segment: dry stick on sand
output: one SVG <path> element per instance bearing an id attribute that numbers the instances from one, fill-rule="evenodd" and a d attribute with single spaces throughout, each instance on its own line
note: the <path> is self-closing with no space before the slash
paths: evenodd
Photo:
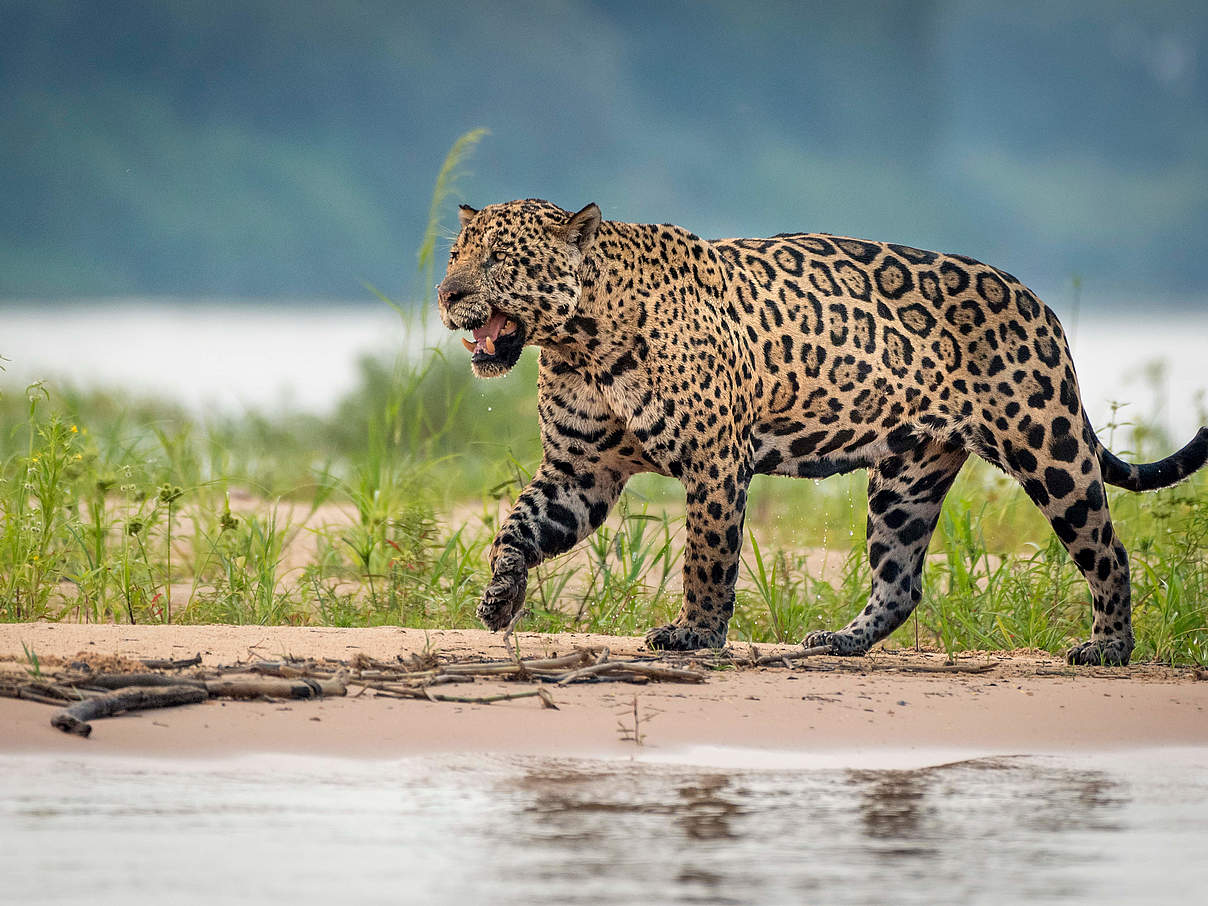
<path id="1" fill-rule="evenodd" d="M 804 647 L 787 652 L 765 655 L 761 655 L 758 647 L 752 643 L 748 645 L 751 653 L 746 657 L 741 657 L 725 652 L 716 652 L 711 656 L 704 658 L 690 657 L 690 662 L 713 668 L 720 666 L 752 667 L 761 666 L 791 666 L 790 661 L 831 654 L 831 647 L 827 645 L 806 648 Z"/>
<path id="2" fill-rule="evenodd" d="M 205 681 L 185 676 L 169 676 L 153 673 L 102 673 L 93 675 L 84 674 L 78 677 L 72 676 L 67 679 L 81 686 L 112 690 L 116 689 L 139 686 L 143 687 L 186 686 L 205 687 Z"/>
<path id="3" fill-rule="evenodd" d="M 342 696 L 346 694 L 347 678 L 345 672 L 341 671 L 331 679 L 319 679 L 308 677 L 300 677 L 292 679 L 259 676 L 233 677 L 205 681 L 205 688 L 210 697 L 247 698 L 267 697 L 276 698 L 308 699 L 326 696 Z"/>
<path id="4" fill-rule="evenodd" d="M 835 659 L 822 663 L 800 665 L 797 669 L 816 671 L 843 671 L 861 673 L 884 671 L 892 671 L 904 673 L 980 674 L 996 668 L 997 664 L 990 662 L 971 664 L 903 664 L 881 663 L 866 659 L 857 659 L 853 661 Z M 775 656 L 767 666 L 774 666 L 781 660 L 781 656 Z"/>
<path id="5" fill-rule="evenodd" d="M 510 693 L 479 697 L 469 697 L 455 696 L 433 693 L 425 687 L 424 691 L 428 699 L 433 701 L 478 704 L 490 704 L 495 702 L 536 696 L 541 700 L 543 708 L 559 710 L 548 690 L 540 687 L 530 691 L 515 693 Z"/>
<path id="6" fill-rule="evenodd" d="M 996 663 L 988 662 L 972 664 L 962 664 L 958 663 L 929 665 L 925 664 L 883 664 L 871 661 L 864 664 L 841 665 L 849 669 L 873 671 L 892 671 L 916 673 L 960 673 L 977 674 L 984 673 L 997 667 Z"/>
<path id="7" fill-rule="evenodd" d="M 61 707 L 66 703 L 74 702 L 80 700 L 82 696 L 67 688 L 59 687 L 54 684 L 34 683 L 14 685 L 5 684 L 0 685 L 0 696 L 8 697 Z"/>
<path id="8" fill-rule="evenodd" d="M 678 668 L 660 666 L 636 661 L 607 661 L 588 666 L 565 675 L 558 680 L 559 685 L 565 685 L 583 679 L 609 674 L 632 674 L 660 680 L 675 682 L 702 683 L 706 681 L 706 675 L 697 671 Z"/>
<path id="9" fill-rule="evenodd" d="M 970 664 L 953 663 L 937 664 L 883 664 L 873 660 L 862 659 L 854 661 L 833 660 L 810 668 L 827 670 L 844 669 L 857 672 L 880 671 L 890 670 L 904 672 L 939 673 L 964 673 L 979 674 L 995 668 L 997 664 L 993 662 Z M 787 662 L 832 654 L 830 646 L 817 646 L 780 653 L 760 655 L 759 649 L 751 645 L 751 655 L 745 658 L 732 657 L 700 662 L 711 666 L 732 665 L 742 667 L 792 665 Z"/>
<path id="10" fill-rule="evenodd" d="M 253 675 L 235 675 L 217 679 L 201 679 L 179 676 L 168 676 L 151 673 L 129 674 L 103 674 L 81 677 L 78 681 L 81 686 L 108 689 L 139 687 L 191 686 L 205 689 L 211 697 L 250 698 L 262 696 L 277 698 L 307 699 L 328 695 L 346 695 L 346 676 L 341 672 L 334 677 L 328 678 L 295 677 L 291 679 Z"/>
<path id="11" fill-rule="evenodd" d="M 542 687 L 527 691 L 475 697 L 471 696 L 456 696 L 432 692 L 428 685 L 413 686 L 401 684 L 378 683 L 367 687 L 372 688 L 380 695 L 389 697 L 445 702 L 472 704 L 491 704 L 496 702 L 533 697 L 540 697 L 543 707 L 558 710 L 549 691 Z"/>
<path id="12" fill-rule="evenodd" d="M 51 719 L 51 724 L 61 730 L 87 737 L 91 732 L 89 721 L 127 711 L 198 703 L 213 697 L 252 698 L 264 696 L 279 698 L 307 699 L 329 695 L 346 695 L 346 677 L 341 673 L 334 678 L 322 680 L 303 678 L 292 680 L 258 676 L 234 677 L 212 680 L 199 680 L 152 674 L 113 674 L 79 678 L 77 682 L 112 687 L 123 680 L 129 683 L 106 694 L 93 695 L 62 710 Z M 89 689 L 72 689 L 76 694 L 89 694 Z"/>
<path id="13" fill-rule="evenodd" d="M 778 665 L 783 662 L 807 658 L 819 655 L 827 655 L 831 653 L 831 647 L 827 645 L 809 647 L 785 653 L 754 657 L 754 666 L 765 666 Z M 754 655 L 754 646 L 752 646 L 753 651 Z"/>
<path id="14" fill-rule="evenodd" d="M 1066 667 L 1056 668 L 1038 668 L 1034 671 L 1034 675 L 1043 676 L 1060 676 L 1070 678 L 1084 679 L 1089 676 L 1099 679 L 1132 679 L 1132 673 L 1128 671 L 1121 672 L 1119 668 L 1111 668 L 1096 670 L 1082 666 L 1067 665 Z"/>
<path id="15" fill-rule="evenodd" d="M 127 711 L 198 703 L 207 699 L 208 695 L 205 689 L 186 685 L 171 685 L 158 687 L 129 687 L 76 703 L 62 710 L 51 719 L 51 724 L 62 731 L 88 737 L 92 728 L 88 721 Z"/>
<path id="16" fill-rule="evenodd" d="M 575 667 L 595 660 L 595 652 L 587 649 L 580 649 L 571 654 L 554 658 L 534 659 L 515 661 L 494 661 L 475 663 L 455 663 L 443 665 L 435 670 L 441 674 L 490 675 L 512 674 L 522 671 L 549 671 Z"/>
<path id="17" fill-rule="evenodd" d="M 166 659 L 141 659 L 142 665 L 152 670 L 177 669 L 199 666 L 202 662 L 202 655 L 199 653 L 192 657 L 178 660 Z"/>
<path id="18" fill-rule="evenodd" d="M 77 701 L 84 697 L 92 697 L 89 693 L 77 690 L 73 686 L 59 683 L 31 680 L 17 682 L 8 679 L 0 681 L 0 696 L 60 705 Z"/>

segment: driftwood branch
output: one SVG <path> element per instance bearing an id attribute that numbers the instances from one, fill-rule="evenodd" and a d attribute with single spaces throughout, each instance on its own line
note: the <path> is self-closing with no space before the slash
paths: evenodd
<path id="1" fill-rule="evenodd" d="M 153 673 L 118 673 L 112 674 L 102 673 L 93 675 L 85 675 L 79 678 L 79 683 L 85 686 L 110 690 L 137 686 L 146 687 L 155 687 L 189 685 L 204 688 L 204 681 L 188 677 L 164 675 Z"/>
<path id="2" fill-rule="evenodd" d="M 824 664 L 804 665 L 807 670 L 843 671 L 861 673 L 888 671 L 904 673 L 968 674 L 980 674 L 996 668 L 998 664 L 991 662 L 976 663 L 912 664 L 881 663 L 873 660 L 857 658 L 852 660 L 831 659 Z"/>
<path id="3" fill-rule="evenodd" d="M 984 662 L 980 663 L 950 663 L 933 665 L 923 664 L 903 664 L 897 665 L 883 664 L 876 664 L 872 669 L 885 670 L 896 670 L 902 672 L 929 673 L 956 673 L 979 674 L 994 669 L 999 665 L 992 662 Z"/>
<path id="4" fill-rule="evenodd" d="M 90 721 L 127 711 L 198 703 L 212 697 L 245 698 L 265 697 L 303 699 L 346 694 L 346 676 L 342 670 L 335 677 L 324 679 L 301 677 L 294 679 L 248 675 L 205 680 L 151 673 L 83 675 L 69 679 L 80 686 L 61 686 L 57 684 L 28 684 L 18 690 L 18 697 L 58 704 L 68 697 L 85 697 L 56 714 L 51 721 L 52 725 L 63 731 L 87 737 L 91 731 Z M 98 688 L 114 690 L 109 692 L 95 692 Z"/>
<path id="5" fill-rule="evenodd" d="M 1080 678 L 1093 677 L 1097 679 L 1121 679 L 1125 680 L 1132 679 L 1132 674 L 1127 671 L 1120 671 L 1119 668 L 1097 669 L 1083 666 L 1068 665 L 1060 668 L 1038 668 L 1034 671 L 1034 675 L 1043 676 L 1060 676 L 1072 678 Z M 1208 678 L 1208 671 L 1205 671 L 1205 678 Z"/>
<path id="6" fill-rule="evenodd" d="M 92 690 L 78 688 L 69 681 L 57 682 L 50 682 L 39 680 L 31 680 L 22 682 L 0 681 L 0 697 L 9 697 L 59 705 L 76 702 L 84 698 L 90 698 L 104 693 Z"/>
<path id="7" fill-rule="evenodd" d="M 335 671 L 321 670 L 308 663 L 270 662 L 261 661 L 250 665 L 245 668 L 230 668 L 235 671 L 255 673 L 270 676 L 291 679 L 307 676 L 318 678 L 329 678 L 334 676 Z"/>
<path id="8" fill-rule="evenodd" d="M 606 661 L 585 667 L 562 676 L 558 681 L 561 686 L 580 680 L 608 674 L 617 675 L 634 674 L 651 679 L 675 682 L 702 683 L 706 681 L 705 674 L 697 671 L 658 665 L 636 661 Z"/>
<path id="9" fill-rule="evenodd" d="M 470 704 L 487 704 L 524 698 L 537 697 L 541 700 L 543 707 L 558 710 L 549 692 L 544 686 L 522 692 L 506 693 L 484 696 L 457 696 L 434 692 L 427 686 L 411 686 L 396 684 L 382 684 L 373 687 L 378 695 L 397 698 Z"/>
<path id="10" fill-rule="evenodd" d="M 826 645 L 798 649 L 788 652 L 754 657 L 754 666 L 770 666 L 821 655 L 831 655 L 831 647 Z"/>
<path id="11" fill-rule="evenodd" d="M 478 663 L 446 664 L 438 668 L 440 673 L 455 675 L 504 675 L 522 672 L 546 672 L 563 670 L 581 665 L 595 660 L 595 652 L 585 649 L 579 649 L 573 653 L 555 658 L 482 662 Z"/>
<path id="12" fill-rule="evenodd" d="M 204 687 L 210 697 L 245 698 L 270 697 L 275 698 L 308 699 L 329 696 L 341 696 L 346 694 L 346 675 L 342 672 L 329 679 L 319 679 L 308 677 L 289 679 L 250 675 L 242 677 L 236 676 L 204 681 Z"/>
<path id="13" fill-rule="evenodd" d="M 198 666 L 202 663 L 202 655 L 199 653 L 192 657 L 178 660 L 168 659 L 143 659 L 139 662 L 144 666 L 152 670 L 179 669 Z"/>
<path id="14" fill-rule="evenodd" d="M 491 704 L 496 702 L 531 697 L 539 697 L 544 708 L 558 710 L 549 692 L 545 688 L 539 687 L 530 691 L 511 693 L 506 693 L 489 696 L 475 697 L 455 696 L 431 692 L 425 688 L 425 697 L 432 701 L 474 704 Z"/>
<path id="15" fill-rule="evenodd" d="M 851 672 L 890 671 L 920 673 L 957 673 L 978 674 L 986 672 L 998 666 L 995 662 L 927 664 L 886 663 L 864 658 L 847 659 L 839 657 L 829 657 L 825 662 L 814 665 L 803 665 L 805 669 L 826 670 L 845 670 Z M 721 667 L 792 666 L 792 662 L 831 654 L 830 646 L 804 647 L 786 652 L 761 655 L 757 646 L 751 645 L 749 657 L 731 656 L 693 662 L 710 667 Z"/>
<path id="16" fill-rule="evenodd" d="M 62 731 L 88 737 L 92 728 L 88 721 L 128 711 L 197 703 L 206 700 L 208 696 L 206 690 L 192 686 L 175 685 L 156 687 L 130 687 L 78 702 L 62 710 L 52 717 L 51 724 Z"/>
<path id="17" fill-rule="evenodd" d="M 63 706 L 65 699 L 57 696 L 46 695 L 32 689 L 22 688 L 17 690 L 11 697 L 59 707 Z"/>

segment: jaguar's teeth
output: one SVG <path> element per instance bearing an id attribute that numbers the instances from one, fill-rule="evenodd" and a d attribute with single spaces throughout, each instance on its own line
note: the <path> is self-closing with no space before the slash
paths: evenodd
<path id="1" fill-rule="evenodd" d="M 476 350 L 476 344 L 470 340 L 463 337 L 461 340 L 466 349 L 472 353 Z"/>
<path id="2" fill-rule="evenodd" d="M 500 331 L 500 335 L 508 335 L 515 331 L 517 325 L 510 319 L 508 319 Z"/>
<path id="3" fill-rule="evenodd" d="M 486 350 L 489 355 L 495 355 L 495 344 L 492 338 L 486 337 L 483 341 Z"/>

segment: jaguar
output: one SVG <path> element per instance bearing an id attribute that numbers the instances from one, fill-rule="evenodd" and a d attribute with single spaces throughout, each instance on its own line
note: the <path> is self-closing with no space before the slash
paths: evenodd
<path id="1" fill-rule="evenodd" d="M 686 511 L 682 606 L 672 623 L 651 629 L 645 639 L 653 649 L 685 650 L 723 647 L 733 610 L 749 485 L 754 474 L 820 478 L 859 469 L 868 470 L 867 551 L 872 583 L 866 606 L 843 628 L 810 633 L 803 641 L 841 655 L 861 655 L 903 623 L 920 602 L 925 555 L 946 494 L 971 453 L 1015 478 L 1044 515 L 1091 588 L 1092 637 L 1066 652 L 1069 663 L 1127 665 L 1134 647 L 1128 555 L 1111 522 L 1104 483 L 1138 492 L 1167 487 L 1187 477 L 1208 460 L 1208 428 L 1202 428 L 1184 448 L 1159 462 L 1130 465 L 1105 449 L 1086 414 L 1065 333 L 1055 314 L 1014 276 L 968 257 L 827 234 L 794 232 L 761 239 L 706 240 L 678 226 L 606 221 L 594 202 L 573 213 L 540 199 L 459 209 L 460 228 L 436 299 L 444 326 L 462 333 L 473 373 L 486 379 L 508 373 L 526 346 L 539 347 L 538 411 L 543 458 L 489 547 L 490 577 L 477 611 L 488 628 L 505 629 L 523 609 L 529 569 L 569 549 L 603 523 L 631 475 L 648 471 L 675 477 L 685 487 Z"/>

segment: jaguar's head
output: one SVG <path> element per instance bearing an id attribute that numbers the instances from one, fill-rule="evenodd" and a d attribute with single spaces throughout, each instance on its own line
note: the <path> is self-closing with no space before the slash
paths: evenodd
<path id="1" fill-rule="evenodd" d="M 479 211 L 464 205 L 458 211 L 462 229 L 453 246 L 445 278 L 437 288 L 439 315 L 448 329 L 471 332 L 471 337 L 463 337 L 475 374 L 483 378 L 503 375 L 515 365 L 524 346 L 555 342 L 578 307 L 582 286 L 579 270 L 595 240 L 602 216 L 594 202 L 573 215 L 545 201 L 531 199 L 488 206 Z"/>

